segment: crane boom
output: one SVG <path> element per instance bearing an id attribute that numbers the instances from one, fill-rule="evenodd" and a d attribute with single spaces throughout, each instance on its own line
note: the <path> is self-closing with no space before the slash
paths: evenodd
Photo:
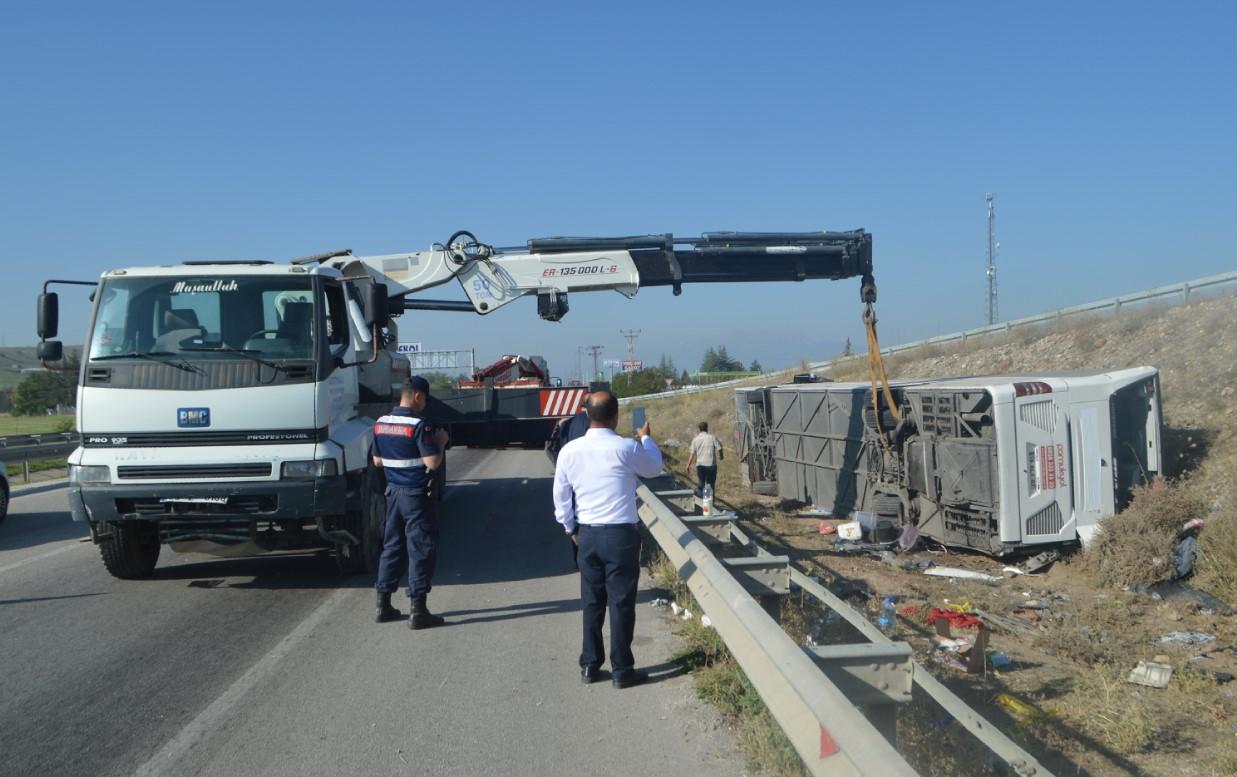
<path id="1" fill-rule="evenodd" d="M 385 285 L 390 298 L 404 298 L 404 308 L 467 309 L 461 302 L 412 300 L 407 296 L 457 279 L 474 311 L 483 315 L 524 296 L 537 295 L 540 316 L 557 321 L 568 311 L 567 292 L 613 290 L 632 298 L 641 287 L 671 286 L 677 296 L 685 283 L 793 281 L 863 277 L 865 302 L 876 299 L 872 273 L 872 237 L 863 230 L 843 232 L 715 232 L 688 239 L 669 234 L 621 237 L 553 237 L 529 240 L 524 247 L 497 248 L 479 242 L 470 232 L 458 232 L 445 244 L 437 244 L 428 251 L 363 257 L 339 257 L 334 263 L 352 274 L 360 269 Z"/>

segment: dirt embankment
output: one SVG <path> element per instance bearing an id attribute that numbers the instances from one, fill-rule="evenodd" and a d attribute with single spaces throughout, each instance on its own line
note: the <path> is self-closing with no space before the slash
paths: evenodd
<path id="1" fill-rule="evenodd" d="M 933 666 L 933 643 L 924 616 L 929 608 L 955 604 L 1005 616 L 1030 601 L 1042 606 L 1027 630 L 993 630 L 988 649 L 1006 653 L 1013 665 L 977 678 L 941 664 L 935 673 L 1060 774 L 1173 776 L 1237 774 L 1237 683 L 1216 680 L 1237 672 L 1237 616 L 1192 599 L 1156 598 L 1133 591 L 1135 585 L 1168 577 L 1177 530 L 1188 518 L 1204 518 L 1193 585 L 1237 606 L 1237 325 L 1232 296 L 1180 305 L 1139 309 L 1053 328 L 1025 330 L 950 347 L 927 347 L 888 360 L 891 378 L 1149 366 L 1160 368 L 1169 482 L 1142 491 L 1127 511 L 1108 520 L 1096 544 L 1038 576 L 1010 577 L 997 586 L 932 578 L 866 557 L 844 557 L 832 552 L 832 538 L 819 534 L 821 519 L 744 491 L 733 455 L 721 462 L 718 494 L 735 506 L 770 550 L 789 554 L 797 565 L 829 582 L 848 581 L 854 605 L 873 612 L 883 595 L 894 595 L 906 613 L 898 629 L 923 661 Z M 647 412 L 672 464 L 681 468 L 695 424 L 703 420 L 725 441 L 733 440 L 735 416 L 731 389 L 647 402 Z M 920 753 L 941 753 L 966 746 L 951 726 L 905 720 L 903 742 L 915 742 Z M 1168 688 L 1129 685 L 1125 678 L 1138 662 L 1160 658 L 1174 667 Z M 1000 575 L 1002 563 L 977 554 L 920 551 L 913 557 Z M 923 773 L 990 774 L 985 766 L 926 757 Z M 1041 713 L 1021 720 L 996 701 L 1005 692 L 1037 706 Z M 866 362 L 855 359 L 826 372 L 838 380 L 866 380 Z M 1173 631 L 1213 635 L 1214 642 L 1186 647 L 1160 638 Z M 807 635 L 817 626 L 809 620 L 801 625 Z"/>

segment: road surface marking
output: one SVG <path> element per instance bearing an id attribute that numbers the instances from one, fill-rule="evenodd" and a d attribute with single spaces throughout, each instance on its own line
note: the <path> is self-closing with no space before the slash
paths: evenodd
<path id="1" fill-rule="evenodd" d="M 0 567 L 0 575 L 24 566 L 28 564 L 47 559 L 61 554 L 82 544 L 80 540 L 74 539 L 52 550 L 1 566 Z"/>
<path id="2" fill-rule="evenodd" d="M 151 758 L 136 770 L 136 777 L 152 777 L 156 775 L 177 774 L 176 764 L 191 750 L 206 739 L 211 732 L 230 719 L 232 708 L 236 707 L 250 690 L 274 672 L 283 659 L 323 621 L 327 618 L 349 593 L 351 589 L 339 589 L 320 605 L 264 656 L 259 660 L 170 740 Z"/>

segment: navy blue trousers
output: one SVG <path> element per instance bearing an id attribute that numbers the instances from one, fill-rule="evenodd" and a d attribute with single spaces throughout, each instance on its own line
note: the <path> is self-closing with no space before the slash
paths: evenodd
<path id="1" fill-rule="evenodd" d="M 715 494 L 716 491 L 717 465 L 706 466 L 698 465 L 696 467 L 698 483 L 697 495 L 702 496 L 704 487 L 706 484 L 712 487 Z"/>
<path id="2" fill-rule="evenodd" d="M 583 644 L 580 660 L 580 666 L 600 666 L 605 657 L 602 629 L 608 609 L 610 616 L 610 667 L 616 672 L 634 668 L 634 659 L 631 648 L 634 631 L 635 609 L 639 575 L 640 536 L 635 523 L 614 526 L 592 527 L 581 524 L 578 535 L 578 561 L 581 578 L 581 593 L 583 609 Z"/>
<path id="3" fill-rule="evenodd" d="M 387 509 L 383 546 L 379 562 L 376 590 L 383 593 L 395 592 L 406 563 L 408 571 L 408 593 L 410 597 L 424 596 L 430 592 L 432 579 L 436 566 L 439 537 L 436 500 L 424 495 L 423 489 L 389 486 L 386 491 Z"/>

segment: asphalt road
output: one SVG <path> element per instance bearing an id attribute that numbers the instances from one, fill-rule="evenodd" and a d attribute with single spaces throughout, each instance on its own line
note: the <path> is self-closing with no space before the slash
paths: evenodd
<path id="1" fill-rule="evenodd" d="M 229 559 L 164 552 L 153 580 L 122 582 L 107 575 L 82 526 L 69 520 L 63 490 L 16 497 L 0 532 L 0 773 L 19 775 L 658 775 L 739 775 L 744 769 L 712 710 L 695 701 L 689 681 L 667 660 L 676 645 L 660 609 L 639 606 L 635 655 L 655 680 L 647 686 L 617 691 L 608 682 L 585 687 L 578 680 L 579 629 L 578 582 L 565 541 L 550 512 L 550 466 L 541 452 L 456 450 L 451 452 L 451 485 L 444 507 L 441 558 L 430 605 L 449 619 L 448 627 L 413 633 L 402 623 L 374 625 L 370 579 L 340 577 L 327 556 L 308 554 Z"/>

